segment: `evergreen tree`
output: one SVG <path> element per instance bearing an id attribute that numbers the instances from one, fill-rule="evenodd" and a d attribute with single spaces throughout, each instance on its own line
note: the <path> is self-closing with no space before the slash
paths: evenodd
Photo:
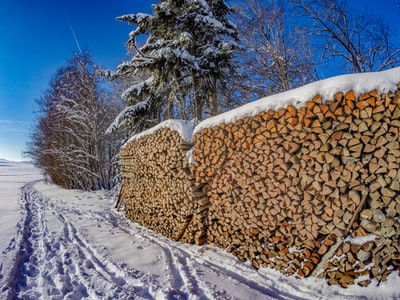
<path id="1" fill-rule="evenodd" d="M 136 26 L 135 30 L 131 32 L 127 47 L 134 54 L 131 60 L 120 65 L 113 76 L 141 78 L 123 93 L 127 106 L 118 117 L 111 128 L 119 127 L 123 124 L 136 124 L 138 131 L 151 126 L 163 119 L 177 117 L 185 119 L 192 118 L 202 119 L 206 115 L 205 108 L 209 107 L 209 114 L 214 115 L 218 113 L 217 89 L 233 71 L 232 57 L 237 46 L 235 41 L 237 33 L 235 27 L 227 18 L 230 9 L 223 0 L 165 0 L 153 6 L 153 15 L 140 13 L 121 16 L 117 19 Z M 148 37 L 143 45 L 139 45 L 138 38 L 144 35 Z"/>

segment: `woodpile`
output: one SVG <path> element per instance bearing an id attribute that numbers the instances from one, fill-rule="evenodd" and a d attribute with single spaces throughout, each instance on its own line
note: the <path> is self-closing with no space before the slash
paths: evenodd
<path id="1" fill-rule="evenodd" d="M 323 266 L 330 284 L 340 284 L 345 287 L 356 282 L 362 286 L 368 285 L 371 281 L 371 279 L 375 279 L 379 282 L 386 281 L 388 275 L 395 269 L 400 269 L 400 235 L 399 208 L 394 212 L 391 208 L 399 205 L 399 197 L 390 201 L 391 205 L 384 208 L 374 209 L 368 208 L 361 211 L 360 218 L 360 225 L 355 227 L 353 234 L 355 238 L 345 242 L 335 251 L 335 255 Z M 366 241 L 359 237 L 367 236 Z M 372 236 L 372 240 L 367 239 Z"/>
<path id="2" fill-rule="evenodd" d="M 193 243 L 196 235 L 196 228 L 193 221 L 193 213 L 196 209 L 189 173 L 189 167 L 186 155 L 193 145 L 181 138 L 178 132 L 167 128 L 162 128 L 149 135 L 145 135 L 131 141 L 121 149 L 120 156 L 121 173 L 123 178 L 123 186 L 120 196 L 125 199 L 125 210 L 127 218 L 175 240 L 179 240 L 184 242 Z"/>
<path id="3" fill-rule="evenodd" d="M 338 93 L 333 98 L 325 101 L 317 95 L 302 108 L 292 106 L 262 113 L 253 117 L 245 117 L 232 123 L 203 129 L 194 136 L 193 162 L 191 166 L 193 186 L 201 191 L 202 211 L 206 216 L 207 242 L 215 244 L 234 254 L 241 260 L 250 260 L 256 268 L 270 266 L 284 273 L 302 277 L 313 276 L 326 277 L 331 284 L 339 284 L 345 287 L 355 282 L 366 285 L 372 277 L 383 281 L 391 271 L 399 268 L 400 168 L 400 91 L 380 94 L 375 90 L 356 97 L 353 91 Z M 359 237 L 371 235 L 377 238 L 365 241 Z M 346 240 L 351 235 L 354 239 Z"/>
<path id="4" fill-rule="evenodd" d="M 298 109 L 294 106 L 263 112 L 253 117 L 244 117 L 234 122 L 203 129 L 194 135 L 193 144 L 184 140 L 177 131 L 161 128 L 131 141 L 121 151 L 121 168 L 123 187 L 120 195 L 126 202 L 125 210 L 128 218 L 173 239 L 196 244 L 211 243 L 223 248 L 237 256 L 241 261 L 249 260 L 255 268 L 272 267 L 286 274 L 302 277 L 314 276 L 327 279 L 329 283 L 346 287 L 352 284 L 367 285 L 374 279 L 384 281 L 391 272 L 399 272 L 400 261 L 400 84 L 397 91 L 380 94 L 375 90 L 356 96 L 353 91 L 339 92 L 332 99 L 324 100 L 319 94 Z M 191 163 L 186 159 L 191 150 Z"/>

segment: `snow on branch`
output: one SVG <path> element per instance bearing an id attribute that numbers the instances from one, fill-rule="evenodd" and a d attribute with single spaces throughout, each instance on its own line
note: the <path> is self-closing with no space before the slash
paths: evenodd
<path id="1" fill-rule="evenodd" d="M 141 94 L 144 89 L 147 89 L 153 84 L 154 78 L 152 75 L 151 77 L 132 86 L 123 92 L 122 95 L 123 98 L 126 99 L 131 95 L 138 96 Z"/>
<path id="2" fill-rule="evenodd" d="M 138 13 L 136 14 L 129 14 L 121 16 L 116 18 L 119 21 L 128 22 L 128 24 L 132 25 L 136 25 L 138 24 L 146 21 L 153 18 L 153 16 L 149 14 L 143 13 Z"/>
<path id="3" fill-rule="evenodd" d="M 111 125 L 107 128 L 106 133 L 107 134 L 109 134 L 113 132 L 117 129 L 119 128 L 126 123 L 128 119 L 136 118 L 142 114 L 146 113 L 150 107 L 151 106 L 150 101 L 146 100 L 147 101 L 143 101 L 131 106 L 127 106 L 124 110 L 122 110 Z"/>
<path id="4" fill-rule="evenodd" d="M 147 130 L 140 133 L 136 134 L 129 138 L 126 142 L 122 147 L 123 148 L 130 143 L 130 142 L 152 134 L 158 130 L 163 128 L 167 128 L 178 133 L 182 139 L 188 142 L 192 141 L 194 126 L 194 121 L 190 121 L 171 119 L 162 122 L 155 126 Z"/>

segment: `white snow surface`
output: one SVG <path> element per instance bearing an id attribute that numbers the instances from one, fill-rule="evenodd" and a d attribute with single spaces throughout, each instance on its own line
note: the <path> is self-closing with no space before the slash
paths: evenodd
<path id="1" fill-rule="evenodd" d="M 378 236 L 374 235 L 371 234 L 371 235 L 362 236 L 353 238 L 350 235 L 346 237 L 345 241 L 349 242 L 350 244 L 357 245 L 362 245 L 366 243 L 371 242 L 379 238 Z"/>
<path id="2" fill-rule="evenodd" d="M 167 128 L 173 131 L 174 131 L 178 132 L 181 137 L 184 141 L 191 142 L 193 134 L 194 125 L 194 121 L 187 121 L 174 119 L 170 119 L 162 122 L 155 126 L 149 129 L 138 134 L 134 135 L 130 138 L 127 141 L 122 147 L 122 148 L 132 141 L 135 140 L 139 139 L 145 136 L 153 134 L 155 132 L 160 129 Z"/>
<path id="3" fill-rule="evenodd" d="M 254 116 L 262 112 L 266 112 L 270 109 L 276 110 L 282 108 L 292 105 L 298 108 L 305 106 L 306 102 L 311 100 L 315 95 L 319 94 L 325 100 L 332 99 L 335 94 L 340 91 L 345 92 L 352 90 L 357 95 L 371 91 L 375 89 L 380 93 L 398 90 L 396 85 L 400 82 L 400 66 L 386 71 L 343 75 L 330 78 L 314 82 L 292 90 L 263 98 L 247 104 L 227 112 L 205 120 L 199 123 L 194 130 L 194 134 L 206 128 L 213 127 L 222 124 L 232 123 L 241 118 Z"/>
<path id="4" fill-rule="evenodd" d="M 353 286 L 347 289 L 327 285 L 325 280 L 310 278 L 301 280 L 286 276 L 268 268 L 257 270 L 220 249 L 209 245 L 201 246 L 182 244 L 169 239 L 126 219 L 122 213 L 113 208 L 114 200 L 106 191 L 88 192 L 63 189 L 40 180 L 40 172 L 28 164 L 12 164 L 3 161 L 0 165 L 1 252 L 0 257 L 0 299 L 395 299 L 400 297 L 400 277 L 395 273 L 390 276 L 388 281 L 377 286 L 376 281 L 367 287 Z"/>
<path id="5" fill-rule="evenodd" d="M 19 199 L 20 188 L 27 183 L 42 178 L 42 177 L 36 168 L 29 164 L 17 163 L 11 162 L 0 158 L 0 227 L 0 253 L 3 253 L 11 240 L 7 238 L 2 238 L 3 236 L 12 237 L 15 232 L 15 228 L 19 220 L 21 212 L 20 206 L 17 200 Z"/>

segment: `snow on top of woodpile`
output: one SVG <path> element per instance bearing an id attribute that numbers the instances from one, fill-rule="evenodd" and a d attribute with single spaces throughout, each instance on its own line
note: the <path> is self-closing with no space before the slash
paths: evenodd
<path id="1" fill-rule="evenodd" d="M 199 123 L 194 130 L 194 134 L 204 129 L 216 126 L 222 124 L 232 123 L 239 119 L 246 117 L 251 117 L 271 109 L 275 110 L 292 105 L 298 108 L 304 107 L 307 101 L 309 101 L 318 94 L 325 100 L 330 99 L 338 92 L 346 92 L 352 89 L 356 96 L 376 89 L 380 93 L 388 92 L 397 90 L 397 85 L 400 81 L 400 66 L 386 71 L 352 74 L 338 76 L 314 82 L 285 92 L 270 96 L 254 101 L 232 110 L 210 118 Z"/>
<path id="2" fill-rule="evenodd" d="M 337 92 L 346 92 L 352 89 L 356 96 L 376 89 L 380 93 L 388 92 L 397 90 L 397 85 L 400 81 L 400 66 L 386 71 L 343 75 L 329 78 L 311 83 L 285 92 L 270 96 L 251 102 L 232 110 L 207 119 L 201 122 L 195 127 L 193 122 L 173 119 L 165 121 L 143 132 L 133 136 L 127 141 L 125 145 L 131 141 L 153 133 L 162 128 L 168 128 L 179 133 L 183 140 L 190 142 L 194 134 L 204 129 L 216 126 L 222 124 L 232 123 L 239 119 L 246 117 L 251 117 L 271 109 L 275 110 L 292 105 L 298 108 L 305 106 L 306 102 L 311 100 L 314 96 L 318 94 L 325 100 L 332 99 Z"/>
<path id="3" fill-rule="evenodd" d="M 193 134 L 194 124 L 192 121 L 187 121 L 174 119 L 170 119 L 163 122 L 147 130 L 133 136 L 125 143 L 123 147 L 124 147 L 130 142 L 141 138 L 145 136 L 153 134 L 155 132 L 160 129 L 167 128 L 173 131 L 174 131 L 178 132 L 181 137 L 184 141 L 191 142 Z"/>

